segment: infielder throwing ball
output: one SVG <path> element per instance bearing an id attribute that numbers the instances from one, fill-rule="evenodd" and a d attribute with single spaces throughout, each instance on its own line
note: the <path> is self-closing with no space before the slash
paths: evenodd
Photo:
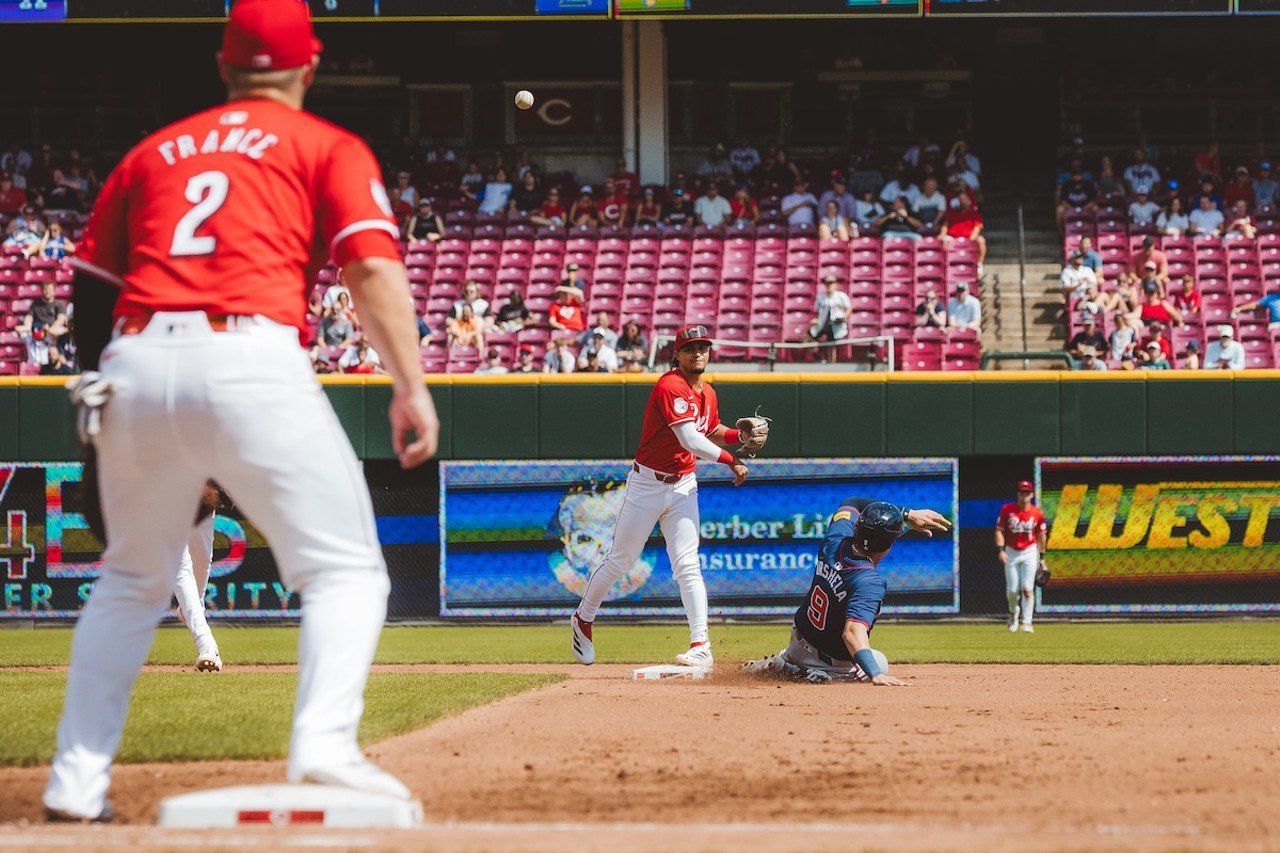
<path id="1" fill-rule="evenodd" d="M 1004 565 L 1009 613 L 1008 630 L 1015 633 L 1018 629 L 1020 616 L 1022 632 L 1032 633 L 1037 573 L 1044 565 L 1041 555 L 1045 552 L 1047 533 L 1046 519 L 1040 508 L 1032 503 L 1034 485 L 1029 479 L 1018 482 L 1016 501 L 1004 504 L 1000 509 L 994 535 L 999 560 Z"/>
<path id="2" fill-rule="evenodd" d="M 170 595 L 204 484 L 210 477 L 227 487 L 270 542 L 284 583 L 302 595 L 298 686 L 287 772 L 290 781 L 334 785 L 408 798 L 406 786 L 365 759 L 356 741 L 366 677 L 384 620 L 389 584 L 369 495 L 357 459 L 301 348 L 309 274 L 332 255 L 360 305 L 362 321 L 395 385 L 388 416 L 401 466 L 415 467 L 434 453 L 439 423 L 421 378 L 417 331 L 394 223 L 376 160 L 361 140 L 301 110 L 304 94 L 315 77 L 321 46 L 313 34 L 307 5 L 297 0 L 240 0 L 231 9 L 218 62 L 229 100 L 152 134 L 126 155 L 102 187 L 79 252 L 73 298 L 80 356 L 88 370 L 72 388 L 83 432 L 95 446 L 106 543 L 102 572 L 76 626 L 56 757 L 43 799 L 49 819 L 106 820 L 113 814 L 105 796 L 132 689 Z"/>
<path id="3" fill-rule="evenodd" d="M 889 503 L 861 498 L 847 498 L 832 517 L 820 548 L 810 589 L 795 615 L 789 646 L 778 654 L 746 664 L 747 670 L 778 673 L 812 681 L 867 681 L 880 686 L 910 686 L 887 672 L 887 660 L 870 647 L 869 638 L 887 590 L 886 580 L 877 568 L 897 540 L 910 529 L 931 537 L 934 531 L 945 532 L 952 526 L 949 520 L 933 510 L 906 510 Z"/>
<path id="4" fill-rule="evenodd" d="M 656 523 L 660 525 L 690 628 L 690 648 L 674 658 L 679 665 L 710 666 L 714 663 L 707 628 L 707 594 L 699 563 L 699 515 L 695 469 L 697 459 L 723 463 L 732 470 L 734 486 L 742 485 L 749 473 L 740 456 L 751 457 L 767 442 L 768 422 L 760 417 L 740 419 L 733 430 L 720 423 L 717 397 L 713 387 L 702 379 L 708 364 L 712 346 L 706 326 L 688 324 L 677 331 L 672 369 L 657 380 L 647 402 L 641 437 L 607 557 L 591 576 L 586 591 L 571 620 L 573 654 L 578 662 L 590 665 L 595 659 L 592 631 L 594 619 L 608 591 L 638 559 Z M 739 447 L 737 455 L 729 447 Z"/>

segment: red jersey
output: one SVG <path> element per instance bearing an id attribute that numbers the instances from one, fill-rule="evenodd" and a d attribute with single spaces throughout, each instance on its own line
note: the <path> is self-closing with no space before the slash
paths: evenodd
<path id="1" fill-rule="evenodd" d="M 1037 544 L 1038 536 L 1047 531 L 1045 516 L 1039 507 L 1032 505 L 1022 511 L 1016 502 L 1009 502 L 1001 507 L 998 517 L 998 529 L 1003 531 L 1006 546 L 1019 550 L 1024 550 Z"/>
<path id="2" fill-rule="evenodd" d="M 339 266 L 366 257 L 400 258 L 397 230 L 377 162 L 366 145 L 355 136 L 308 113 L 271 100 L 255 99 L 225 103 L 174 123 L 143 140 L 125 156 L 103 185 L 74 263 L 87 272 L 122 288 L 115 310 L 116 318 L 162 311 L 205 311 L 211 314 L 260 315 L 305 331 L 306 297 L 312 275 L 331 255 Z"/>
<path id="3" fill-rule="evenodd" d="M 672 369 L 657 380 L 646 405 L 641 437 L 635 457 L 638 463 L 663 473 L 683 475 L 692 472 L 696 465 L 696 458 L 680 444 L 672 428 L 682 423 L 693 422 L 699 432 L 709 436 L 719 424 L 717 394 L 709 383 L 703 381 L 701 392 L 695 392 L 679 370 Z"/>
<path id="4" fill-rule="evenodd" d="M 606 224 L 622 224 L 626 218 L 629 206 L 629 200 L 626 194 L 619 192 L 613 196 L 603 198 L 600 210 L 601 219 Z"/>

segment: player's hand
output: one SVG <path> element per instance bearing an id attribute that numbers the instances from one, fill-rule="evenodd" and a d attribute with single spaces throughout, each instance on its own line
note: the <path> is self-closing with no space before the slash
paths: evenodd
<path id="1" fill-rule="evenodd" d="M 947 532 L 951 527 L 951 521 L 936 511 L 915 509 L 911 511 L 904 520 L 910 528 L 932 538 L 932 531 Z"/>
<path id="2" fill-rule="evenodd" d="M 1008 560 L 1008 556 L 1004 549 L 1002 548 L 997 551 L 998 557 L 999 562 L 1003 565 L 1007 564 Z"/>
<path id="3" fill-rule="evenodd" d="M 743 484 L 747 479 L 749 471 L 747 467 L 742 461 L 738 460 L 730 465 L 730 469 L 733 474 L 733 486 L 737 487 Z"/>
<path id="4" fill-rule="evenodd" d="M 403 390 L 396 388 L 388 413 L 391 426 L 393 448 L 403 468 L 407 469 L 415 467 L 428 460 L 436 453 L 440 426 L 433 402 L 424 386 L 418 385 Z"/>
<path id="5" fill-rule="evenodd" d="M 911 684 L 888 674 L 882 674 L 873 677 L 870 682 L 874 685 L 879 686 L 911 687 Z"/>

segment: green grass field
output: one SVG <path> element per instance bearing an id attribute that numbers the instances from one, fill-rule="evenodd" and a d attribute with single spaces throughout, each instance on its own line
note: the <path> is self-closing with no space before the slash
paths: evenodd
<path id="1" fill-rule="evenodd" d="M 214 676 L 185 673 L 145 673 L 139 680 L 118 756 L 121 762 L 284 758 L 287 752 L 296 676 L 292 672 L 224 674 Z M 564 676 L 512 674 L 428 674 L 375 673 L 370 677 L 360 732 L 361 743 L 370 743 L 422 727 L 438 719 L 518 693 L 562 680 Z M 4 737 L 0 739 L 0 766 L 26 766 L 47 762 L 54 752 L 56 728 L 62 707 L 66 679 L 62 671 L 0 671 L 0 707 L 5 715 Z M 192 678 L 200 681 L 200 690 L 191 690 Z"/>

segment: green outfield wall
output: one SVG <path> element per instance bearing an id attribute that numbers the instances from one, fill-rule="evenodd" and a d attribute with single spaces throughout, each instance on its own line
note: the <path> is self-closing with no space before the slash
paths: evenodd
<path id="1" fill-rule="evenodd" d="M 1280 452 L 1280 371 L 1105 373 L 1033 371 L 948 374 L 711 374 L 720 395 L 722 417 L 730 420 L 760 407 L 773 421 L 768 457 L 1263 454 Z M 427 379 L 442 420 L 441 459 L 570 459 L 627 457 L 633 452 L 654 375 L 598 376 L 536 376 L 529 378 L 510 376 L 437 376 Z M 33 377 L 0 381 L 0 460 L 51 461 L 79 458 L 72 414 L 61 379 Z M 360 457 L 385 460 L 393 455 L 385 415 L 392 387 L 384 377 L 324 377 L 325 388 Z"/>

